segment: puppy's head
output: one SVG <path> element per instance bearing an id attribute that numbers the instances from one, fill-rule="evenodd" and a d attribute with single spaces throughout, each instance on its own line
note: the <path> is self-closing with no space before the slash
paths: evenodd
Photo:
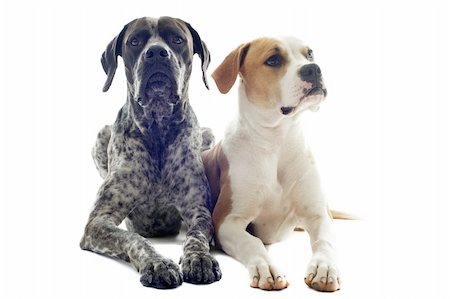
<path id="1" fill-rule="evenodd" d="M 208 49 L 195 30 L 187 23 L 181 20 L 168 17 L 162 17 L 157 19 L 151 18 L 143 18 L 137 19 L 127 24 L 119 34 L 110 42 L 102 56 L 102 65 L 108 77 L 103 89 L 107 91 L 111 85 L 117 65 L 117 56 L 122 56 L 125 67 L 129 93 L 133 101 L 139 105 L 146 114 L 151 114 L 158 117 L 162 117 L 172 113 L 175 106 L 179 104 L 180 100 L 187 98 L 188 81 L 191 73 L 192 59 L 194 54 L 198 54 L 202 61 L 203 80 L 208 89 L 205 73 L 210 61 L 210 55 Z"/>
<path id="2" fill-rule="evenodd" d="M 320 67 L 315 63 L 312 50 L 303 42 L 294 38 L 277 39 L 273 38 L 260 38 L 245 44 L 241 45 L 229 54 L 218 68 L 213 72 L 212 76 L 221 92 L 226 93 L 230 90 L 239 74 L 241 78 L 247 100 L 258 106 L 275 110 L 282 115 L 290 116 L 307 109 L 316 110 L 321 101 L 325 98 L 327 94 Z"/>

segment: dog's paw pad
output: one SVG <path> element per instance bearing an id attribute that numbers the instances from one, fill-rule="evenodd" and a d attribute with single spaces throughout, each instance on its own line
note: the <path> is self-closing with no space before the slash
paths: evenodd
<path id="1" fill-rule="evenodd" d="M 284 275 L 281 275 L 277 269 L 273 266 L 268 266 L 270 265 L 263 263 L 257 264 L 259 265 L 249 267 L 250 274 L 252 279 L 250 286 L 254 288 L 259 288 L 263 290 L 281 290 L 288 287 L 289 284 Z"/>
<path id="2" fill-rule="evenodd" d="M 341 285 L 338 271 L 336 266 L 331 262 L 323 260 L 313 259 L 310 263 L 306 274 L 304 280 L 307 285 L 312 288 L 318 291 L 329 292 L 333 292 L 339 290 Z"/>
<path id="3" fill-rule="evenodd" d="M 146 267 L 141 271 L 141 276 L 140 280 L 142 284 L 147 287 L 152 287 L 161 289 L 176 288 L 183 283 L 182 276 L 179 268 L 177 264 L 172 261 L 168 259 L 165 259 L 160 261 L 148 263 Z"/>
<path id="4" fill-rule="evenodd" d="M 182 257 L 181 261 L 181 265 L 183 276 L 184 281 L 189 283 L 198 284 L 207 284 L 212 283 L 221 279 L 222 274 L 219 265 L 217 261 L 213 256 L 208 253 L 190 253 Z"/>

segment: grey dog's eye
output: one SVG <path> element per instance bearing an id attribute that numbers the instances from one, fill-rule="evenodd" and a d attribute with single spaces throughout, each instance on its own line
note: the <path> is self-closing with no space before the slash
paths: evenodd
<path id="1" fill-rule="evenodd" d="M 130 45 L 133 46 L 138 46 L 139 44 L 139 40 L 136 38 L 132 38 L 129 42 Z"/>
<path id="2" fill-rule="evenodd" d="M 180 44 L 184 42 L 184 39 L 183 38 L 179 36 L 175 36 L 174 38 L 173 36 L 172 42 L 176 44 Z"/>
<path id="3" fill-rule="evenodd" d="M 309 61 L 313 61 L 314 59 L 314 55 L 312 50 L 310 49 L 308 49 L 307 52 L 306 57 Z"/>

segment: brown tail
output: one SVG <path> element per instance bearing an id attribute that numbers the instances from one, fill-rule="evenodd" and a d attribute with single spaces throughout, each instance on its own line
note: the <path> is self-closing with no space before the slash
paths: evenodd
<path id="1" fill-rule="evenodd" d="M 329 210 L 330 216 L 332 216 L 333 219 L 346 220 L 361 220 L 361 217 L 360 217 L 356 215 L 344 212 L 332 210 Z M 297 227 L 293 230 L 296 231 L 304 231 L 304 229 L 300 227 Z"/>
<path id="2" fill-rule="evenodd" d="M 330 212 L 333 219 L 350 220 L 361 220 L 361 217 L 357 216 L 357 215 L 344 212 L 332 210 L 329 210 L 329 214 Z"/>

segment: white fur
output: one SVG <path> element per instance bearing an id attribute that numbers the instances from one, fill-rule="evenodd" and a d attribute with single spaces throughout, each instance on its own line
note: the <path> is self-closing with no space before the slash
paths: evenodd
<path id="1" fill-rule="evenodd" d="M 313 255 L 305 276 L 311 286 L 318 289 L 322 288 L 321 282 L 338 284 L 338 273 L 333 245 L 334 242 L 330 218 L 327 211 L 327 203 L 322 192 L 317 169 L 305 141 L 299 119 L 300 112 L 318 105 L 324 97 L 317 95 L 300 102 L 303 83 L 297 73 L 300 66 L 310 62 L 296 49 L 301 49 L 302 43 L 295 39 L 287 39 L 282 42 L 289 49 L 290 63 L 288 70 L 280 82 L 282 89 L 282 97 L 275 107 L 269 108 L 256 105 L 248 100 L 243 83 L 239 87 L 239 113 L 235 120 L 229 125 L 222 143 L 224 152 L 229 162 L 229 175 L 231 179 L 232 203 L 231 211 L 225 218 L 218 231 L 217 236 L 223 249 L 246 265 L 252 280 L 252 286 L 265 289 L 284 288 L 287 284 L 284 277 L 272 263 L 263 244 L 269 244 L 283 240 L 297 226 L 304 227 L 310 236 Z M 298 106 L 294 112 L 286 116 L 279 112 L 281 106 Z M 253 222 L 256 238 L 245 231 L 248 224 Z M 277 278 L 280 283 L 276 284 Z"/>

